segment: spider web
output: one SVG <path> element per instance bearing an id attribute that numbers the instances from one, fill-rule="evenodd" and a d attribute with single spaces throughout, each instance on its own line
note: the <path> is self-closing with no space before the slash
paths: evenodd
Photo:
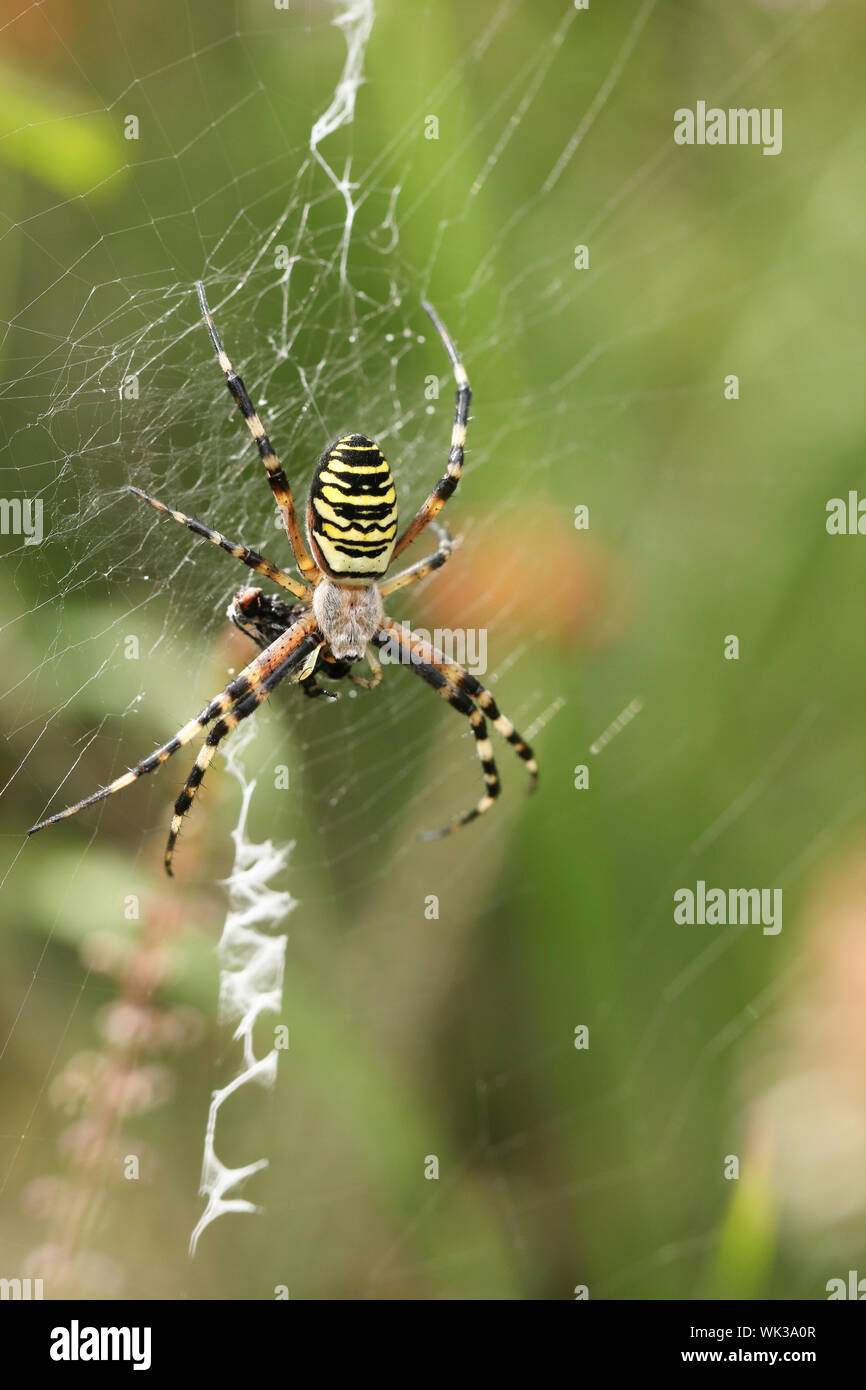
<path id="1" fill-rule="evenodd" d="M 796 799 L 805 748 L 830 734 L 818 678 L 775 713 L 728 690 L 715 655 L 726 632 L 744 630 L 768 648 L 801 541 L 718 580 L 726 546 L 756 546 L 779 488 L 797 506 L 848 488 L 806 461 L 793 484 L 781 466 L 740 464 L 748 429 L 719 419 L 722 376 L 738 369 L 783 417 L 809 380 L 821 402 L 796 420 L 816 447 L 852 384 L 825 368 L 803 325 L 826 329 L 836 289 L 815 267 L 851 246 L 857 210 L 843 193 L 858 141 L 841 118 L 808 134 L 820 84 L 796 102 L 812 43 L 833 56 L 846 51 L 846 19 L 815 3 L 745 5 L 741 33 L 709 5 L 481 2 L 468 12 L 350 0 L 280 8 L 251 0 L 237 5 L 161 7 L 145 32 L 135 6 L 26 5 L 3 30 L 25 73 L 45 64 L 43 88 L 17 79 L 1 146 L 12 188 L 0 242 L 18 281 L 4 286 L 2 496 L 42 502 L 45 539 L 4 534 L 5 901 L 21 927 L 6 997 L 5 1273 L 51 1273 L 49 1232 L 63 1226 L 65 1162 L 101 1202 L 75 1249 L 74 1287 L 106 1295 L 463 1297 L 686 1296 L 727 1287 L 726 1234 L 745 1227 L 740 1289 L 775 1255 L 775 1294 L 818 1296 L 838 1264 L 861 1256 L 863 1131 L 844 1149 L 804 1142 L 793 1116 L 819 1090 L 828 1136 L 843 1130 L 859 1102 L 815 1023 L 809 1066 L 785 1034 L 818 1007 L 802 980 L 814 946 L 807 889 L 865 807 L 855 779 L 812 780 L 813 799 L 752 851 L 756 824 Z M 247 432 L 228 398 L 199 318 L 193 283 L 201 277 L 227 351 L 260 408 L 300 504 L 323 445 L 348 429 L 374 436 L 391 462 L 405 519 L 445 468 L 454 396 L 448 363 L 419 303 L 431 298 L 462 350 L 475 391 L 464 481 L 445 514 L 461 545 L 443 574 L 389 603 L 391 615 L 428 629 L 483 630 L 490 652 L 485 682 L 540 755 L 544 793 L 524 806 L 521 769 L 502 744 L 503 801 L 479 825 L 431 850 L 415 834 L 470 806 L 480 793 L 471 737 L 409 672 L 388 668 L 378 691 L 343 690 L 335 705 L 278 691 L 210 774 L 178 847 L 176 882 L 160 880 L 160 850 L 184 755 L 129 791 L 22 847 L 22 829 L 116 776 L 197 711 L 253 654 L 224 618 L 241 567 L 131 499 L 131 483 L 287 565 L 287 545 Z M 145 922 L 167 952 L 156 1014 L 204 1020 L 208 1045 L 161 1063 L 153 1018 L 123 1053 L 125 1089 L 91 1166 L 57 1123 L 57 1107 L 88 1113 L 101 1071 L 74 1089 L 77 1059 L 108 1048 L 114 939 L 133 955 Z M 712 877 L 797 892 L 803 934 L 759 939 L 751 928 L 690 937 L 669 924 L 673 889 Z M 671 136 L 672 110 L 705 95 L 715 102 L 786 108 L 786 154 L 704 151 L 729 163 L 684 165 Z M 249 968 L 223 1015 L 241 1025 L 244 1051 L 210 1021 L 233 987 L 214 978 L 214 951 L 223 923 L 256 918 L 268 969 Z M 195 1188 L 210 1093 L 232 1092 L 205 1153 L 205 1195 L 266 1210 L 267 1222 L 218 1222 L 189 1265 L 184 1242 L 203 1214 Z M 760 1217 L 748 1223 L 719 1175 L 725 1154 L 739 1153 Z M 683 72 L 654 98 L 646 65 L 673 53 Z M 725 239 L 745 221 L 756 230 L 738 265 L 726 262 Z M 801 671 L 800 630 L 786 629 L 777 664 Z M 242 1066 L 273 1083 L 273 1101 L 234 1085 Z M 116 1176 L 127 1154 L 141 1154 L 146 1193 Z M 682 801 L 662 832 L 646 829 L 674 785 Z M 775 1156 L 791 1135 L 806 1148 L 802 1164 Z M 577 1025 L 590 1026 L 589 1065 L 573 1044 Z M 759 522 L 742 521 L 747 488 L 757 489 Z M 592 796 L 573 789 L 574 766 L 589 766 Z M 851 753 L 839 739 L 825 765 L 847 768 Z M 277 1071 L 274 1024 L 291 1036 Z M 707 645 L 692 667 L 681 655 L 697 638 Z M 580 503 L 591 509 L 586 537 L 573 524 Z M 706 350 L 723 320 L 725 352 Z M 698 795 L 690 767 L 712 769 Z M 716 520 L 684 533 L 701 508 Z"/>

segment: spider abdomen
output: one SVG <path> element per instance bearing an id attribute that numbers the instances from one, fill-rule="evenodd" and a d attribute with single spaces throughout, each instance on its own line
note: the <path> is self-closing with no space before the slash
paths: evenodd
<path id="1" fill-rule="evenodd" d="M 324 452 L 311 483 L 307 513 L 308 536 L 315 560 L 322 570 L 337 581 L 364 585 L 384 574 L 390 562 L 396 541 L 397 521 L 396 490 L 389 466 L 377 445 L 363 435 L 351 434 L 339 439 Z"/>

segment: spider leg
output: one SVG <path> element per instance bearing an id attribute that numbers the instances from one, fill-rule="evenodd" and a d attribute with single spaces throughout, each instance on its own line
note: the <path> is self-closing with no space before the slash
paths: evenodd
<path id="1" fill-rule="evenodd" d="M 230 540 L 217 531 L 177 510 L 169 507 L 136 487 L 130 486 L 128 491 L 157 510 L 190 529 L 193 533 L 210 541 L 255 571 L 265 576 L 300 599 L 308 599 L 311 594 L 310 589 L 255 551 L 239 543 Z"/>
<path id="2" fill-rule="evenodd" d="M 386 623 L 377 640 L 382 647 L 390 640 L 396 641 L 409 657 L 410 669 L 435 690 L 450 706 L 469 719 L 484 777 L 485 791 L 474 808 L 438 830 L 422 833 L 421 838 L 427 840 L 441 838 L 464 826 L 489 810 L 500 793 L 501 785 L 484 717 L 465 692 L 454 687 L 433 658 L 437 655 L 427 644 L 393 624 Z"/>
<path id="3" fill-rule="evenodd" d="M 529 776 L 528 792 L 534 792 L 538 782 L 538 767 L 532 749 L 517 731 L 511 720 L 501 713 L 491 693 L 473 676 L 458 664 L 448 660 L 434 650 L 434 664 L 441 669 L 451 683 L 468 695 L 489 719 L 493 726 L 512 747 L 517 755 L 525 762 Z"/>
<path id="4" fill-rule="evenodd" d="M 451 554 L 453 549 L 452 540 L 448 529 L 433 521 L 432 525 L 439 539 L 439 548 L 430 555 L 420 560 L 392 578 L 386 580 L 379 585 L 380 594 L 384 597 L 390 594 L 419 581 L 443 565 Z"/>
<path id="5" fill-rule="evenodd" d="M 245 588 L 236 592 L 226 614 L 236 626 L 263 649 L 269 646 L 303 615 L 304 605 L 290 606 L 274 595 L 267 594 L 259 588 Z M 312 698 L 322 696 L 329 700 L 339 699 L 339 694 L 318 686 L 315 673 L 299 681 L 299 685 L 305 696 Z M 323 665 L 320 661 L 316 669 L 323 670 Z"/>
<path id="6" fill-rule="evenodd" d="M 467 374 L 455 347 L 444 325 L 431 305 L 424 300 L 423 306 L 441 339 L 452 365 L 457 388 L 454 420 L 447 469 L 416 515 L 398 539 L 392 554 L 392 562 L 406 549 L 438 514 L 457 487 L 462 471 L 471 396 L 471 390 Z"/>
<path id="7" fill-rule="evenodd" d="M 284 679 L 303 680 L 310 669 L 310 660 L 322 645 L 322 638 L 314 634 L 302 635 L 289 653 L 249 694 L 238 700 L 234 707 L 215 723 L 201 748 L 191 771 L 176 800 L 164 857 L 164 865 L 167 875 L 173 876 L 172 860 L 177 839 L 185 816 L 189 811 L 207 770 L 216 753 L 219 743 L 243 720 L 252 715 Z"/>
<path id="8" fill-rule="evenodd" d="M 353 683 L 364 689 L 372 690 L 377 688 L 383 677 L 382 667 L 375 647 L 372 643 L 367 646 L 367 659 L 371 672 L 371 678 L 363 677 L 352 674 L 348 677 Z"/>
<path id="9" fill-rule="evenodd" d="M 30 835 L 71 816 L 132 784 L 137 778 L 158 768 L 171 756 L 191 740 L 209 723 L 226 712 L 234 703 L 254 690 L 286 661 L 287 656 L 315 629 L 315 618 L 308 614 L 274 642 L 229 683 L 224 692 L 217 696 L 194 718 L 189 721 L 165 744 L 143 759 L 134 767 L 111 783 L 86 798 L 37 824 L 28 831 Z"/>
<path id="10" fill-rule="evenodd" d="M 538 773 L 537 763 L 532 749 L 517 731 L 510 719 L 501 713 L 491 693 L 473 676 L 457 663 L 449 660 L 437 649 L 430 644 L 386 617 L 382 630 L 388 638 L 397 641 L 416 658 L 427 662 L 442 672 L 451 684 L 468 695 L 480 708 L 503 738 L 512 746 L 517 754 L 526 764 L 530 779 L 529 792 L 534 791 L 537 785 Z"/>
<path id="11" fill-rule="evenodd" d="M 269 484 L 283 518 L 296 562 L 304 579 L 313 587 L 321 580 L 321 574 L 308 551 L 298 519 L 288 480 L 241 378 L 234 370 L 217 333 L 205 295 L 203 283 L 199 281 L 196 285 L 200 305 L 209 336 L 220 366 L 225 376 L 227 386 L 249 428 L 265 467 Z"/>

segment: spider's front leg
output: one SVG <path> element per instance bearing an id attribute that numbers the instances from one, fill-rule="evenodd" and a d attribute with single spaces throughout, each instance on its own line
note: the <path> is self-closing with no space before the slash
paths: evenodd
<path id="1" fill-rule="evenodd" d="M 199 787 L 221 741 L 243 720 L 249 717 L 283 680 L 296 684 L 306 679 L 313 671 L 323 643 L 321 635 L 316 632 L 313 615 L 307 615 L 286 632 L 257 660 L 261 665 L 261 676 L 257 684 L 214 724 L 199 752 L 194 765 L 175 803 L 164 859 L 165 870 L 170 877 L 173 873 L 172 862 L 175 845 L 184 819 L 191 807 Z"/>
<path id="2" fill-rule="evenodd" d="M 435 839 L 453 833 L 489 810 L 500 793 L 501 787 L 491 742 L 488 736 L 485 714 L 526 765 L 529 776 L 529 790 L 533 791 L 537 784 L 537 765 L 531 748 L 499 709 L 489 691 L 459 665 L 448 660 L 441 652 L 419 636 L 386 617 L 377 639 L 379 647 L 393 646 L 399 651 L 410 668 L 457 711 L 468 718 L 483 771 L 485 790 L 475 807 L 436 831 L 423 833 L 422 839 Z"/>
<path id="3" fill-rule="evenodd" d="M 255 708 L 290 671 L 293 664 L 305 673 L 311 670 L 323 643 L 312 614 L 307 613 L 240 672 L 221 693 L 209 702 L 196 717 L 184 724 L 171 739 L 105 787 L 37 824 L 28 831 L 29 836 L 68 818 L 129 786 L 141 776 L 154 771 L 216 719 L 230 711 L 229 722 L 219 719 L 220 737 Z"/>
<path id="4" fill-rule="evenodd" d="M 383 672 L 376 648 L 371 643 L 367 649 L 367 661 L 371 671 L 371 677 L 363 677 L 351 674 L 350 678 L 353 683 L 366 690 L 375 690 L 382 680 Z"/>

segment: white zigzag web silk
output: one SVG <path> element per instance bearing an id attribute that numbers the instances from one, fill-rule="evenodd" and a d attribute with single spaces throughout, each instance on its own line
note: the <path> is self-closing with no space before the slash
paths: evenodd
<path id="1" fill-rule="evenodd" d="M 235 1168 L 227 1167 L 215 1154 L 216 1119 L 224 1103 L 241 1088 L 253 1084 L 271 1086 L 276 1079 L 278 1055 L 276 1046 L 259 1058 L 254 1052 L 253 1031 L 261 1014 L 280 1014 L 287 937 L 274 932 L 297 904 L 289 892 L 271 888 L 271 880 L 285 869 L 293 845 L 277 847 L 269 840 L 257 844 L 247 834 L 247 817 L 256 782 L 247 778 L 240 757 L 256 735 L 256 727 L 248 720 L 226 750 L 226 768 L 241 786 L 241 811 L 233 833 L 235 860 L 226 885 L 230 905 L 223 926 L 218 952 L 220 968 L 220 1023 L 236 1024 L 233 1040 L 243 1045 L 243 1066 L 234 1079 L 213 1093 L 207 1122 L 200 1191 L 206 1198 L 206 1207 L 191 1236 L 189 1253 L 194 1254 L 203 1231 L 222 1214 L 259 1210 L 252 1202 L 233 1194 L 245 1180 L 268 1165 L 265 1157 Z"/>
<path id="2" fill-rule="evenodd" d="M 215 1145 L 218 1114 L 225 1103 L 242 1088 L 252 1085 L 272 1086 L 277 1076 L 278 1049 L 274 1047 L 261 1057 L 255 1055 L 252 1033 L 261 1014 L 280 1015 L 287 936 L 273 934 L 296 905 L 290 893 L 270 887 L 271 880 L 286 868 L 292 846 L 275 847 L 270 840 L 254 844 L 247 835 L 247 817 L 256 782 L 247 778 L 240 756 L 257 734 L 252 721 L 247 721 L 229 745 L 225 766 L 241 787 L 241 809 L 234 832 L 235 860 L 226 884 L 230 905 L 223 926 L 218 952 L 220 967 L 220 1022 L 235 1024 L 234 1041 L 243 1043 L 243 1066 L 234 1079 L 213 1093 L 207 1122 L 200 1188 L 207 1204 L 190 1237 L 190 1255 L 194 1255 L 203 1232 L 223 1214 L 259 1211 L 254 1203 L 236 1194 L 242 1183 L 268 1165 L 263 1157 L 241 1166 L 228 1167 L 218 1158 Z M 363 77 L 363 60 L 374 17 L 373 0 L 358 0 L 344 8 L 333 22 L 343 29 L 347 45 L 346 61 L 330 107 L 313 125 L 309 146 L 346 199 L 346 220 L 341 259 L 341 278 L 345 283 L 345 271 L 354 209 L 347 179 L 339 183 L 317 151 L 321 140 L 354 118 L 356 93 Z"/>

